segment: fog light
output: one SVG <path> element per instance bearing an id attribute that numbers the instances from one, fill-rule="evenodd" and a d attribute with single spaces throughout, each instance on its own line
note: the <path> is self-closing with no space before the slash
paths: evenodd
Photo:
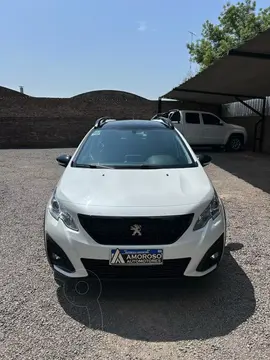
<path id="1" fill-rule="evenodd" d="M 214 266 L 214 265 L 218 265 L 222 257 L 222 255 L 224 248 L 225 243 L 224 234 L 222 234 L 218 240 L 211 246 L 205 254 L 198 266 L 197 269 L 198 272 L 202 272 L 207 270 Z"/>
<path id="2" fill-rule="evenodd" d="M 220 252 L 215 252 L 217 253 L 212 254 L 210 258 L 213 260 L 219 259 L 218 258 L 220 254 L 218 253 Z"/>
<path id="3" fill-rule="evenodd" d="M 60 256 L 54 253 L 52 253 L 52 257 L 54 261 L 55 259 L 57 261 L 61 259 Z"/>
<path id="4" fill-rule="evenodd" d="M 68 257 L 60 246 L 47 234 L 46 235 L 46 240 L 47 244 L 46 246 L 47 254 L 49 262 L 52 267 L 55 265 L 65 271 L 71 273 L 75 271 L 75 269 Z"/>

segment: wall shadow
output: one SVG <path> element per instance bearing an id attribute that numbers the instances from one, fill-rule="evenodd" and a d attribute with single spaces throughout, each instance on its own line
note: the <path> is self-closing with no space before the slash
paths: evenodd
<path id="1" fill-rule="evenodd" d="M 99 283 L 91 284 L 82 283 L 80 289 L 74 284 L 56 288 L 59 303 L 65 312 L 75 320 L 93 329 L 98 329 L 108 333 L 116 334 L 124 338 L 153 342 L 204 339 L 226 335 L 235 329 L 249 318 L 254 313 L 256 304 L 254 294 L 254 290 L 250 280 L 231 255 L 231 251 L 241 250 L 242 244 L 235 244 L 226 247 L 222 264 L 218 270 L 207 277 L 199 279 L 184 279 L 180 281 L 152 282 L 120 282 L 102 283 L 102 290 Z"/>
<path id="2" fill-rule="evenodd" d="M 232 153 L 220 151 L 221 152 L 214 152 L 210 150 L 200 149 L 197 148 L 193 150 L 197 153 L 206 153 L 210 155 L 213 159 L 212 163 L 220 168 L 245 181 L 249 183 L 253 186 L 259 188 L 265 192 L 270 193 L 270 155 L 264 154 L 254 153 L 250 151 L 242 151 L 238 153 Z"/>

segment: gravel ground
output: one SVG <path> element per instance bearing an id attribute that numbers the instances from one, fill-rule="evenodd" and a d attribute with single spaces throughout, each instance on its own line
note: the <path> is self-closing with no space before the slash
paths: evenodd
<path id="1" fill-rule="evenodd" d="M 220 153 L 213 154 L 214 162 L 206 169 L 224 200 L 228 215 L 229 229 L 226 251 L 223 263 L 219 270 L 209 277 L 196 282 L 186 281 L 175 283 L 116 285 L 104 284 L 99 300 L 99 289 L 92 288 L 84 296 L 71 289 L 63 289 L 56 286 L 46 259 L 43 244 L 42 227 L 44 207 L 52 190 L 63 170 L 53 159 L 60 153 L 71 151 L 63 149 L 52 150 L 1 150 L 0 193 L 1 204 L 0 211 L 0 279 L 1 283 L 0 320 L 0 359 L 7 359 L 145 359 L 240 359 L 270 359 L 270 313 L 269 309 L 270 269 L 269 227 L 270 213 L 270 162 L 269 157 L 256 157 L 252 154 L 244 153 L 235 155 Z"/>

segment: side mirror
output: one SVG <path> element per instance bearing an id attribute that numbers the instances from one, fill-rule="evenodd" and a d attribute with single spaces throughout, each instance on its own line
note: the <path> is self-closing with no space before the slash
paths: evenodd
<path id="1" fill-rule="evenodd" d="M 212 157 L 206 154 L 200 154 L 198 155 L 197 156 L 197 157 L 203 167 L 204 167 L 210 164 L 212 160 Z"/>
<path id="2" fill-rule="evenodd" d="M 59 165 L 62 166 L 66 167 L 70 161 L 70 160 L 72 156 L 70 155 L 61 155 L 56 158 L 56 159 Z"/>

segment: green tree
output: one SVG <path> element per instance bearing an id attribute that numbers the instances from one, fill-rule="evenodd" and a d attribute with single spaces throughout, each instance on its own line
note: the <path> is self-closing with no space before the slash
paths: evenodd
<path id="1" fill-rule="evenodd" d="M 257 10 L 256 5 L 256 1 L 249 0 L 245 0 L 234 5 L 229 2 L 223 6 L 223 10 L 218 18 L 218 24 L 213 24 L 208 20 L 203 24 L 202 29 L 201 39 L 187 45 L 192 61 L 198 64 L 200 68 L 200 71 L 211 65 L 214 61 L 228 53 L 229 50 L 238 46 L 247 40 L 255 36 L 261 31 L 263 31 L 270 27 L 270 7 Z"/>

